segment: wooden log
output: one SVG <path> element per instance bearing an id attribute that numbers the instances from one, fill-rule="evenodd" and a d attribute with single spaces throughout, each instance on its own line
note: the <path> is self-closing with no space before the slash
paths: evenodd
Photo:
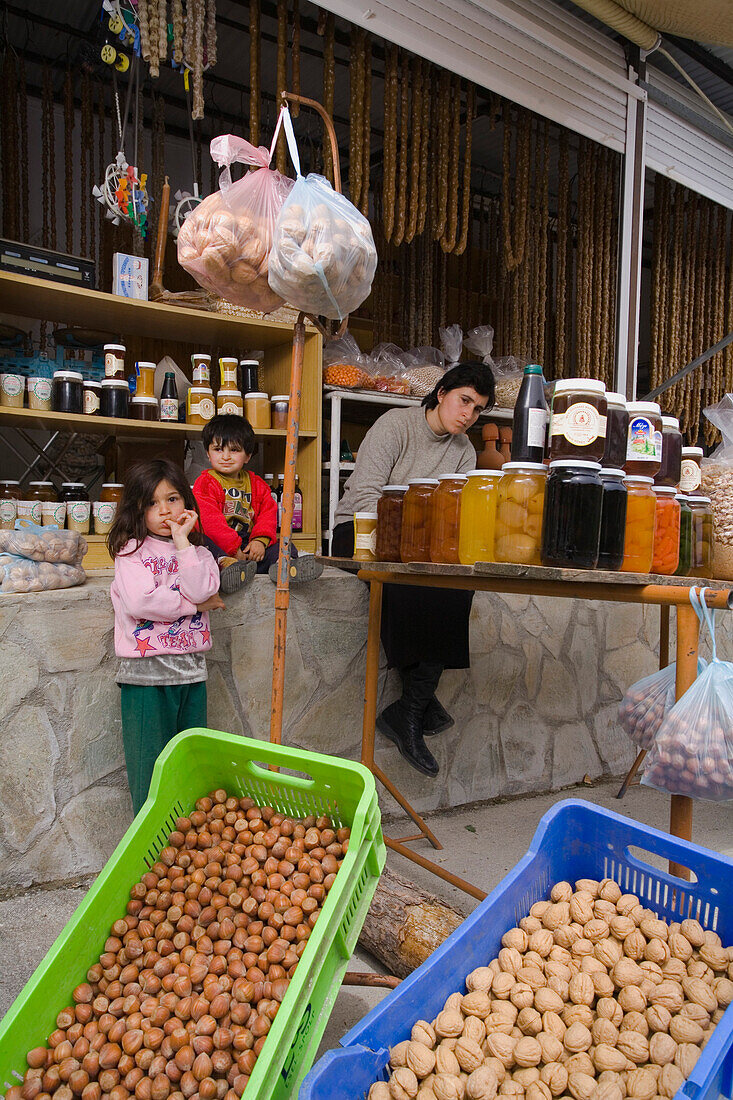
<path id="1" fill-rule="evenodd" d="M 393 974 L 403 979 L 421 964 L 465 920 L 465 915 L 435 896 L 424 891 L 414 883 L 385 867 L 370 907 L 359 940 L 359 945 L 381 962 Z"/>

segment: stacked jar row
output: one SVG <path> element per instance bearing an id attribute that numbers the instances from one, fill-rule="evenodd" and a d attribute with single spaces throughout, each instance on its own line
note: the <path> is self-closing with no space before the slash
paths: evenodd
<path id="1" fill-rule="evenodd" d="M 480 560 L 585 569 L 599 568 L 629 572 L 711 576 L 712 520 L 708 498 L 679 495 L 673 486 L 654 486 L 651 476 L 629 476 L 621 469 L 602 469 L 599 463 L 580 460 L 555 460 L 547 467 L 538 463 L 509 462 L 500 471 L 480 470 L 384 487 L 375 515 L 376 539 L 372 553 L 377 560 L 397 562 L 428 562 L 473 565 Z"/>

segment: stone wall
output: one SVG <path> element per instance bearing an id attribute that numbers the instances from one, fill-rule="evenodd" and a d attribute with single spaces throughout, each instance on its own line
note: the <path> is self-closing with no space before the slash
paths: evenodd
<path id="1" fill-rule="evenodd" d="M 475 598 L 472 616 L 472 669 L 445 673 L 438 694 L 457 719 L 454 729 L 430 741 L 442 769 L 434 781 L 407 767 L 393 746 L 377 736 L 377 760 L 419 810 L 425 811 L 494 798 L 557 789 L 584 779 L 624 772 L 634 755 L 616 723 L 617 704 L 627 684 L 655 669 L 659 614 L 657 609 L 481 593 Z M 64 881 L 99 870 L 132 818 L 122 748 L 108 578 L 95 578 L 82 588 L 40 595 L 5 596 L 0 601 L 0 892 L 24 886 Z M 361 734 L 367 604 L 365 586 L 355 578 L 328 568 L 319 582 L 292 592 L 289 620 L 283 741 L 305 748 L 358 759 Z M 248 590 L 227 598 L 227 610 L 213 616 L 214 647 L 209 659 L 209 726 L 258 738 L 268 738 L 273 635 L 274 586 L 263 576 Z M 396 675 L 382 676 L 381 706 L 396 696 Z M 393 814 L 399 807 L 380 790 L 384 813 Z"/>

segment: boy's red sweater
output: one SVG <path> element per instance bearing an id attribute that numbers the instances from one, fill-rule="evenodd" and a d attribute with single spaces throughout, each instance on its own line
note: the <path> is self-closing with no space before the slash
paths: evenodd
<path id="1" fill-rule="evenodd" d="M 197 479 L 192 489 L 198 505 L 203 533 L 228 555 L 234 556 L 249 541 L 260 538 L 267 546 L 277 539 L 277 509 L 267 483 L 257 475 L 249 471 L 241 471 L 250 480 L 250 499 L 248 503 L 252 512 L 250 529 L 246 540 L 229 525 L 225 517 L 225 488 L 210 471 L 204 471 Z"/>

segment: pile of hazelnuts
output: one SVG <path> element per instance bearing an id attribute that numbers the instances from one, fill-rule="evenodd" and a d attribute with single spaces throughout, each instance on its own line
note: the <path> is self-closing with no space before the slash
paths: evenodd
<path id="1" fill-rule="evenodd" d="M 191 815 L 179 818 L 156 862 L 131 889 L 125 916 L 114 922 L 101 955 L 72 993 L 73 1004 L 61 1010 L 47 1044 L 29 1051 L 24 1084 L 8 1089 L 5 1100 L 236 1100 L 244 1091 L 348 847 L 350 829 L 334 827 L 327 816 L 296 819 L 220 789 L 198 800 Z"/>

